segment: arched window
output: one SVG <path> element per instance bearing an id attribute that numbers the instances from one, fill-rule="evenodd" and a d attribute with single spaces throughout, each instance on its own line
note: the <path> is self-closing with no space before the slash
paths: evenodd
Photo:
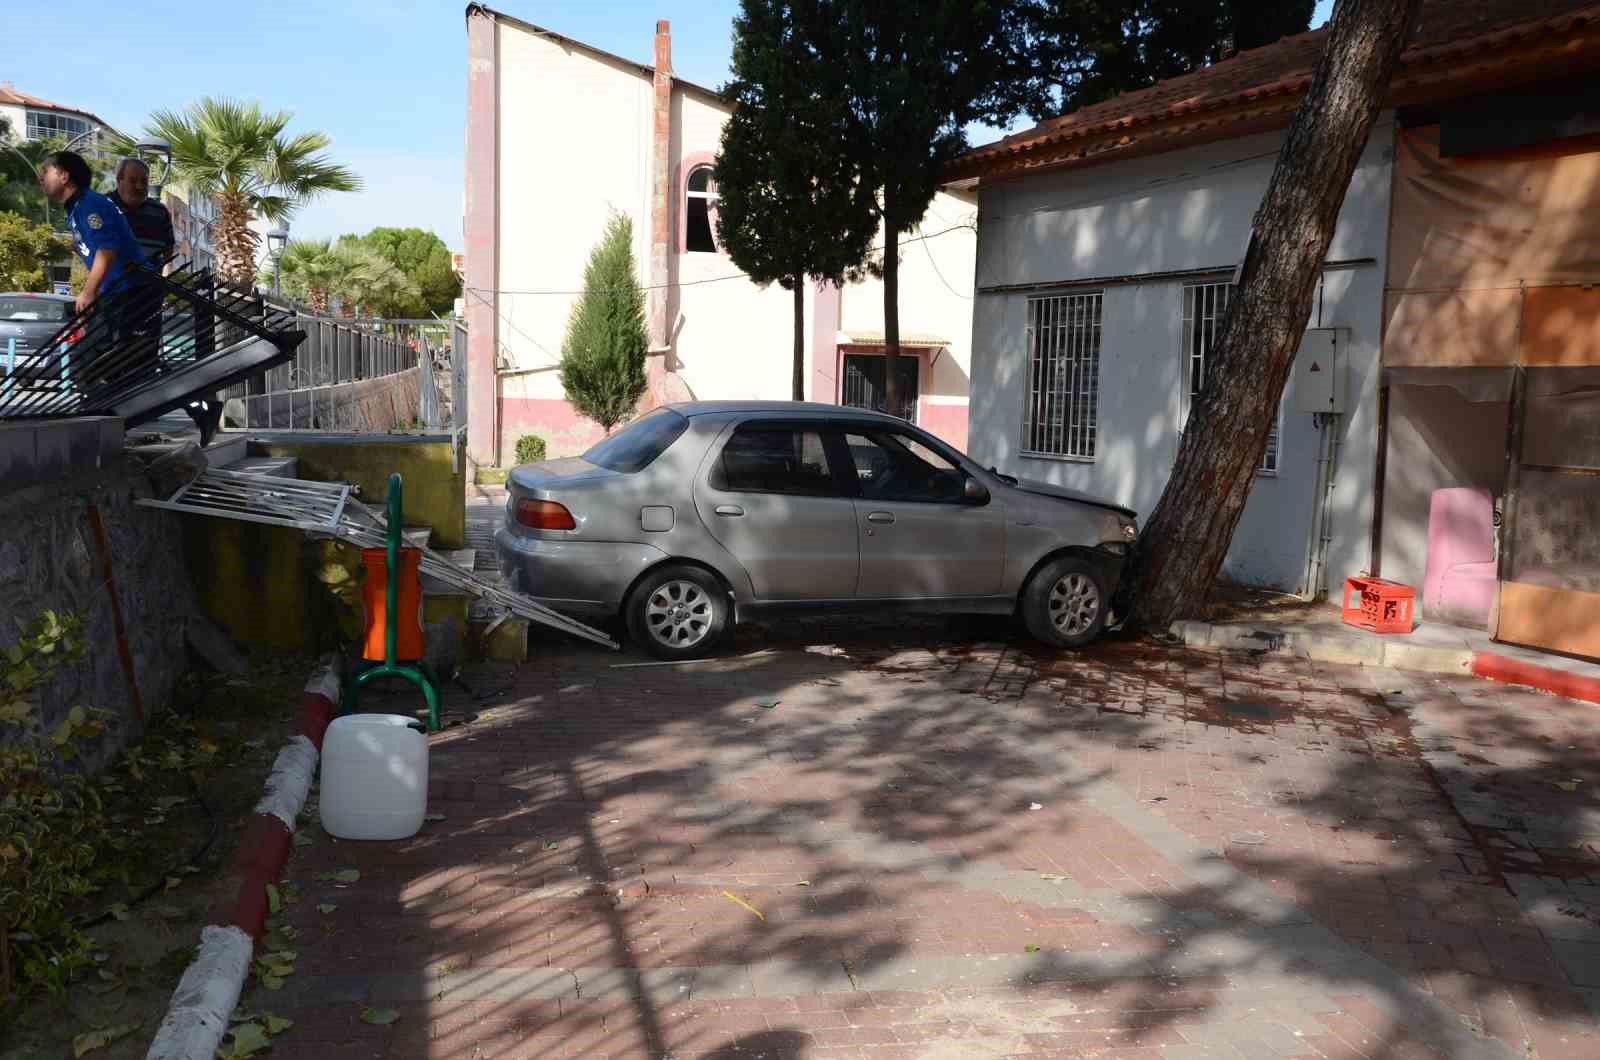
<path id="1" fill-rule="evenodd" d="M 715 224 L 718 196 L 713 171 L 710 166 L 702 165 L 691 170 L 686 181 L 685 222 L 685 250 L 689 252 L 716 253 L 718 249 L 715 236 Z"/>

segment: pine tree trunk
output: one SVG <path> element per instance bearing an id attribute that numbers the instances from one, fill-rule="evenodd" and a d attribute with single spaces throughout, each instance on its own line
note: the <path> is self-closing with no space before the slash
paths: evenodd
<path id="1" fill-rule="evenodd" d="M 1208 370 L 1206 387 L 1195 401 L 1170 479 L 1144 530 L 1130 573 L 1134 586 L 1134 622 L 1148 631 L 1163 635 L 1178 618 L 1197 614 L 1222 565 L 1260 464 L 1348 186 L 1414 21 L 1421 0 L 1339 0 L 1327 46 L 1306 97 L 1292 121 L 1246 248 L 1239 291 L 1232 300 Z"/>
<path id="2" fill-rule="evenodd" d="M 794 308 L 793 364 L 792 373 L 792 399 L 797 402 L 804 401 L 804 277 L 795 277 L 793 290 Z"/>
<path id="3" fill-rule="evenodd" d="M 884 317 L 884 332 L 885 412 L 898 417 L 901 405 L 898 375 L 899 342 L 898 299 L 898 230 L 891 196 L 886 188 L 883 214 L 885 234 L 883 267 Z"/>

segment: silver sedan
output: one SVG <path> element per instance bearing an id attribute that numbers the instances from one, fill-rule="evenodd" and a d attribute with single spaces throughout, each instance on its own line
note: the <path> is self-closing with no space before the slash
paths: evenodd
<path id="1" fill-rule="evenodd" d="M 1134 511 L 1086 495 L 985 470 L 928 433 L 890 416 L 835 406 L 784 402 L 676 404 L 649 412 L 578 457 L 520 466 L 510 476 L 505 521 L 496 538 L 501 567 L 514 587 L 559 610 L 590 619 L 622 615 L 632 639 L 661 659 L 692 658 L 712 652 L 737 621 L 758 615 L 810 610 L 881 609 L 1019 614 L 1033 635 L 1052 646 L 1077 647 L 1094 640 L 1106 627 L 1124 563 L 1138 531 Z"/>

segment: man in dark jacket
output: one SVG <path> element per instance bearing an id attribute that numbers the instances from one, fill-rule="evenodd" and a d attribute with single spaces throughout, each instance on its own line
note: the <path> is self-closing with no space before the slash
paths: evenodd
<path id="1" fill-rule="evenodd" d="M 132 157 L 121 160 L 116 172 L 116 190 L 110 197 L 122 211 L 147 260 L 153 263 L 163 262 L 172 255 L 175 247 L 174 227 L 170 213 L 165 205 L 149 196 L 149 168 L 142 160 Z"/>

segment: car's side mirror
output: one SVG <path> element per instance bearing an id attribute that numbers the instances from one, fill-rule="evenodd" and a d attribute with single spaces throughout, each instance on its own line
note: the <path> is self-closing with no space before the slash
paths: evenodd
<path id="1" fill-rule="evenodd" d="M 971 477 L 965 477 L 962 498 L 964 504 L 979 506 L 986 504 L 990 501 L 991 497 L 989 490 L 979 481 Z"/>

